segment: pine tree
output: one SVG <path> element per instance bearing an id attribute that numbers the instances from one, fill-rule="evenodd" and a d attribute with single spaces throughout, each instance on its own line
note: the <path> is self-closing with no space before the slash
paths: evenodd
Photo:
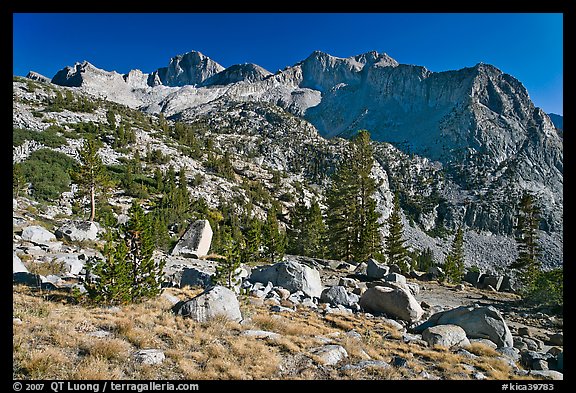
<path id="1" fill-rule="evenodd" d="M 304 250 L 306 241 L 306 235 L 305 235 L 307 223 L 308 209 L 304 201 L 304 195 L 302 191 L 299 198 L 291 210 L 290 215 L 290 226 L 287 230 L 287 248 L 289 253 L 295 255 L 306 255 Z"/>
<path id="2" fill-rule="evenodd" d="M 538 235 L 537 231 L 540 221 L 540 209 L 535 203 L 535 199 L 532 194 L 525 192 L 522 197 L 519 204 L 519 211 L 517 217 L 516 233 L 515 234 L 518 252 L 518 257 L 509 267 L 520 272 L 520 279 L 524 287 L 524 291 L 528 293 L 533 291 L 539 274 L 541 270 L 540 255 L 540 248 L 538 244 Z"/>
<path id="3" fill-rule="evenodd" d="M 156 188 L 158 192 L 162 192 L 164 190 L 163 179 L 163 175 L 159 167 L 157 167 L 154 172 L 154 181 L 155 179 Z"/>
<path id="4" fill-rule="evenodd" d="M 277 259 L 282 257 L 284 255 L 286 244 L 286 238 L 280 229 L 277 217 L 276 209 L 273 205 L 268 212 L 266 221 L 262 231 L 263 236 L 264 256 L 272 263 Z"/>
<path id="5" fill-rule="evenodd" d="M 81 195 L 89 194 L 91 210 L 89 221 L 94 221 L 96 210 L 96 194 L 99 192 L 105 192 L 110 183 L 106 175 L 105 168 L 98 153 L 98 149 L 96 141 L 92 137 L 85 140 L 82 148 L 78 150 L 80 161 L 79 169 L 71 174 L 73 179 L 79 186 Z"/>
<path id="6" fill-rule="evenodd" d="M 434 255 L 433 251 L 432 251 L 429 247 L 424 250 L 421 251 L 417 258 L 417 261 L 416 270 L 427 272 L 431 267 L 435 266 Z"/>
<path id="7" fill-rule="evenodd" d="M 26 188 L 26 181 L 22 167 L 22 164 L 16 162 L 13 166 L 13 198 L 17 199 L 22 191 Z"/>
<path id="8" fill-rule="evenodd" d="M 461 226 L 457 231 L 452 244 L 451 249 L 444 262 L 444 280 L 455 284 L 460 283 L 465 271 L 464 261 L 465 257 L 464 252 L 464 234 Z"/>
<path id="9" fill-rule="evenodd" d="M 332 175 L 330 188 L 327 190 L 326 201 L 328 207 L 327 212 L 326 223 L 329 229 L 327 239 L 329 254 L 332 258 L 350 261 L 355 259 L 354 251 L 357 238 L 357 229 L 355 219 L 358 213 L 359 207 L 357 201 L 358 192 L 351 154 L 349 152 L 343 158 L 335 173 Z"/>
<path id="10" fill-rule="evenodd" d="M 128 249 L 124 241 L 118 241 L 118 232 L 113 228 L 108 228 L 105 237 L 106 242 L 103 252 L 104 259 L 100 259 L 94 256 L 90 257 L 86 264 L 86 271 L 97 277 L 85 280 L 85 287 L 89 296 L 93 302 L 100 304 L 122 304 L 130 301 L 130 291 L 131 287 L 130 272 L 127 257 Z"/>
<path id="11" fill-rule="evenodd" d="M 255 217 L 250 220 L 246 233 L 245 240 L 245 246 L 242 252 L 242 259 L 243 263 L 247 263 L 256 262 L 260 259 L 260 250 L 262 242 L 262 224 L 260 220 Z"/>
<path id="12" fill-rule="evenodd" d="M 349 144 L 349 148 L 332 177 L 331 185 L 327 193 L 327 211 L 326 224 L 329 229 L 327 241 L 333 258 L 351 261 L 363 261 L 381 251 L 381 239 L 379 231 L 379 217 L 373 195 L 378 186 L 371 174 L 374 160 L 369 131 L 361 130 Z"/>
<path id="13" fill-rule="evenodd" d="M 315 198 L 311 203 L 306 220 L 306 234 L 305 238 L 307 239 L 305 250 L 305 255 L 318 258 L 325 258 L 327 253 L 326 246 L 326 228 L 318 201 Z"/>
<path id="14" fill-rule="evenodd" d="M 152 258 L 155 246 L 152 234 L 152 225 L 139 203 L 134 202 L 129 210 L 130 218 L 124 229 L 124 240 L 129 251 L 128 258 L 129 263 L 131 287 L 130 298 L 132 302 L 140 301 L 141 299 L 155 296 L 160 293 L 163 273 L 164 260 L 157 262 Z"/>
<path id="15" fill-rule="evenodd" d="M 222 285 L 230 289 L 234 288 L 239 284 L 240 280 L 238 276 L 238 269 L 240 268 L 241 264 L 242 245 L 233 239 L 232 235 L 228 229 L 222 235 L 222 239 L 224 250 L 224 260 L 220 261 L 216 267 L 216 271 L 212 279 L 213 284 L 218 285 Z"/>
<path id="16" fill-rule="evenodd" d="M 387 257 L 387 263 L 391 265 L 395 264 L 400 268 L 403 273 L 407 273 L 409 268 L 408 263 L 408 256 L 407 249 L 404 244 L 405 240 L 403 238 L 403 227 L 401 219 L 401 214 L 398 191 L 396 192 L 394 198 L 393 209 L 388 220 L 389 229 L 389 233 L 386 239 L 386 245 L 385 254 Z"/>
<path id="17" fill-rule="evenodd" d="M 129 210 L 130 218 L 126 225 L 121 227 L 120 231 L 121 235 L 113 228 L 109 228 L 103 254 L 105 259 L 92 258 L 88 261 L 86 270 L 97 277 L 86 281 L 86 288 L 89 296 L 95 303 L 112 304 L 118 304 L 141 301 L 145 298 L 153 297 L 160 294 L 165 260 L 157 262 L 152 258 L 154 247 L 154 241 L 152 237 L 152 224 L 140 205 L 135 201 Z"/>
<path id="18" fill-rule="evenodd" d="M 287 231 L 288 243 L 288 252 L 295 255 L 300 255 L 320 258 L 324 258 L 326 254 L 326 229 L 318 201 L 314 199 L 307 208 L 302 195 L 292 210 L 291 217 L 291 226 L 289 231 Z"/>

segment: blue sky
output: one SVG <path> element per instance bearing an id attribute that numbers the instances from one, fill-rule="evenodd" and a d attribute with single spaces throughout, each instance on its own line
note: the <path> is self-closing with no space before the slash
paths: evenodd
<path id="1" fill-rule="evenodd" d="M 340 57 L 347 57 L 373 50 L 386 53 L 401 63 L 422 65 L 432 71 L 443 71 L 472 66 L 479 62 L 489 63 L 520 80 L 527 89 L 534 103 L 548 112 L 563 114 L 563 14 L 546 13 L 469 13 L 465 14 L 337 13 L 291 14 L 287 13 L 231 14 L 95 14 L 48 14 L 13 14 L 13 74 L 24 76 L 31 69 L 51 78 L 58 70 L 79 61 L 87 60 L 99 68 L 124 73 L 136 68 L 148 73 L 166 65 L 171 57 L 193 50 L 200 51 L 225 67 L 238 63 L 253 62 L 273 72 L 304 59 L 316 49 Z"/>

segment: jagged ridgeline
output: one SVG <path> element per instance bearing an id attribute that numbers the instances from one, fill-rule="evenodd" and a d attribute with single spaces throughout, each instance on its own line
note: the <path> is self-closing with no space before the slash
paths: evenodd
<path id="1" fill-rule="evenodd" d="M 414 250 L 431 249 L 440 260 L 447 253 L 456 227 L 464 226 L 466 264 L 495 269 L 503 268 L 517 257 L 514 229 L 520 197 L 525 189 L 534 193 L 541 210 L 540 238 L 544 266 L 557 266 L 563 264 L 563 139 L 547 114 L 534 106 L 521 82 L 486 63 L 455 71 L 432 72 L 421 66 L 400 64 L 385 54 L 371 52 L 348 58 L 339 58 L 317 51 L 304 60 L 273 74 L 254 64 L 241 64 L 225 68 L 199 52 L 191 52 L 171 58 L 169 65 L 147 74 L 135 69 L 126 74 L 101 70 L 86 61 L 59 71 L 51 80 L 35 73 L 14 80 L 14 161 L 25 164 L 33 152 L 44 147 L 74 157 L 82 133 L 103 132 L 101 153 L 104 163 L 121 175 L 126 173 L 126 166 L 137 152 L 146 164 L 132 174 L 148 192 L 154 194 L 153 172 L 158 169 L 165 174 L 169 166 L 185 171 L 191 198 L 203 198 L 209 208 L 217 208 L 224 200 L 263 219 L 273 202 L 279 207 L 279 219 L 289 226 L 289 212 L 303 187 L 305 200 L 322 199 L 347 142 L 343 139 L 362 129 L 368 130 L 373 140 L 375 164 L 372 173 L 380 185 L 374 194 L 383 224 L 390 215 L 394 193 L 399 192 L 407 244 Z M 227 171 L 224 159 L 229 160 L 234 172 Z M 387 225 L 382 225 L 382 235 L 387 235 Z"/>

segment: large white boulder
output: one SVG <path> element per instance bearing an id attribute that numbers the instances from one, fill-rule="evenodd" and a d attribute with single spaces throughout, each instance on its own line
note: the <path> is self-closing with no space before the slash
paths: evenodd
<path id="1" fill-rule="evenodd" d="M 93 241 L 97 239 L 98 233 L 98 227 L 95 222 L 87 221 L 72 221 L 67 222 L 57 229 L 55 233 L 56 237 L 65 239 L 69 241 L 77 242 L 84 241 Z"/>
<path id="2" fill-rule="evenodd" d="M 56 241 L 56 238 L 54 234 L 44 228 L 40 226 L 29 226 L 24 228 L 22 232 L 22 240 L 27 241 L 34 243 L 41 244 L 47 244 L 51 242 Z"/>
<path id="3" fill-rule="evenodd" d="M 424 312 L 420 305 L 411 293 L 407 290 L 399 287 L 393 288 L 389 287 L 375 286 L 366 290 L 360 299 L 359 306 L 366 311 L 374 313 L 384 313 L 388 315 L 411 323 L 419 320 L 423 316 Z"/>
<path id="4" fill-rule="evenodd" d="M 465 331 L 468 338 L 485 338 L 490 340 L 495 343 L 498 347 L 513 347 L 513 337 L 504 319 L 498 310 L 492 306 L 482 306 L 474 305 L 472 306 L 462 306 L 449 310 L 440 312 L 432 315 L 427 321 L 415 329 L 418 331 L 423 331 L 430 326 L 443 325 L 458 325 Z"/>
<path id="5" fill-rule="evenodd" d="M 13 273 L 18 273 L 22 272 L 24 273 L 28 273 L 28 270 L 16 253 L 13 252 Z"/>
<path id="6" fill-rule="evenodd" d="M 450 348 L 454 346 L 469 346 L 470 342 L 467 337 L 465 331 L 460 326 L 454 325 L 438 325 L 430 327 L 423 331 L 422 335 L 422 339 L 427 342 L 431 346 L 438 345 Z"/>
<path id="7" fill-rule="evenodd" d="M 299 263 L 294 261 L 284 261 L 272 265 L 253 268 L 249 278 L 249 282 L 260 282 L 266 284 L 271 281 L 274 286 L 283 287 L 291 292 L 295 292 L 301 290 L 306 296 L 320 298 L 323 288 L 318 270 Z"/>
<path id="8" fill-rule="evenodd" d="M 194 258 L 199 258 L 208 254 L 211 244 L 213 233 L 210 224 L 208 220 L 198 220 L 192 223 L 173 249 L 171 255 L 176 256 L 180 255 L 185 257 Z"/>
<path id="9" fill-rule="evenodd" d="M 185 302 L 175 309 L 176 313 L 185 317 L 189 317 L 198 322 L 206 322 L 220 316 L 227 318 L 234 321 L 240 322 L 242 318 L 238 300 L 235 293 L 231 290 L 222 286 L 213 286 L 190 300 Z"/>

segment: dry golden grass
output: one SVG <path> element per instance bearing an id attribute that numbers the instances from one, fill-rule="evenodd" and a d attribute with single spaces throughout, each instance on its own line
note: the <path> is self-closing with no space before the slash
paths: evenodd
<path id="1" fill-rule="evenodd" d="M 480 342 L 474 342 L 470 344 L 470 346 L 466 348 L 468 351 L 476 355 L 481 356 L 497 357 L 501 354 L 495 350 L 495 349 L 487 345 Z"/>
<path id="2" fill-rule="evenodd" d="M 414 343 L 405 344 L 401 339 L 401 333 L 378 318 L 366 318 L 361 315 L 335 314 L 324 315 L 313 310 L 301 308 L 296 312 L 271 313 L 266 306 L 255 306 L 241 297 L 241 307 L 245 320 L 242 324 L 219 318 L 203 324 L 171 313 L 171 303 L 162 297 L 137 304 L 123 306 L 119 309 L 104 307 L 91 307 L 54 300 L 59 298 L 53 294 L 49 297 L 26 288 L 14 286 L 13 315 L 21 320 L 23 324 L 14 325 L 13 344 L 14 379 L 21 379 L 244 379 L 417 379 L 420 372 L 425 371 L 445 379 L 470 379 L 473 373 L 463 365 L 471 365 L 491 379 L 517 379 L 507 363 L 497 359 L 498 353 L 482 344 L 474 344 L 468 349 L 479 357 L 471 360 L 442 348 L 432 348 Z M 321 367 L 310 355 L 310 349 L 321 345 L 326 340 L 343 346 L 349 354 L 344 363 L 352 364 L 368 359 L 390 362 L 396 355 L 405 358 L 409 365 L 404 368 L 386 368 L 370 367 L 360 370 L 341 370 L 337 367 Z M 162 364 L 151 366 L 136 363 L 133 354 L 137 349 L 156 348 L 164 351 L 166 358 Z M 277 339 L 263 339 L 239 335 L 246 329 L 261 329 L 281 334 Z M 167 289 L 167 291 L 183 301 L 201 293 L 200 289 Z M 95 337 L 90 334 L 100 330 L 108 332 L 106 337 Z M 360 334 L 361 340 L 346 335 L 351 329 Z"/>

